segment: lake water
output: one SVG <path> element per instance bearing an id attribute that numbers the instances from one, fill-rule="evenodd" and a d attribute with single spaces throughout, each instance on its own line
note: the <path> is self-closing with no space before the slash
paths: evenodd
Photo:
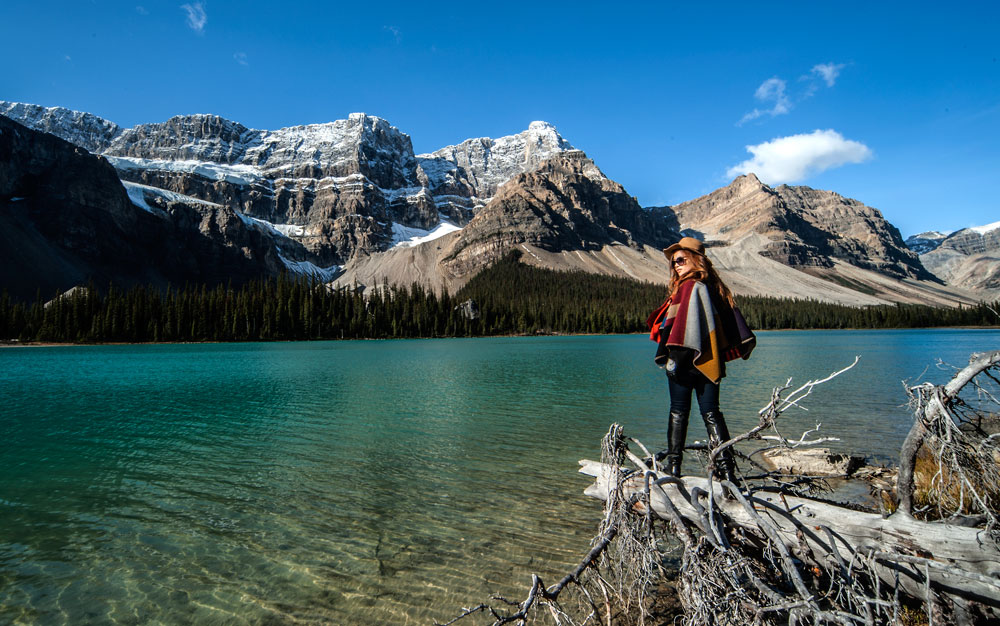
<path id="1" fill-rule="evenodd" d="M 665 444 L 666 383 L 652 362 L 653 344 L 643 336 L 562 337 L 245 344 L 62 347 L 0 349 L 0 624 L 279 624 L 283 623 L 404 624 L 443 621 L 499 592 L 521 599 L 534 571 L 550 583 L 584 555 L 600 514 L 600 503 L 582 496 L 588 480 L 576 472 L 578 458 L 598 458 L 600 439 L 612 421 L 657 450 Z M 1000 348 L 998 330 L 762 332 L 752 360 L 732 364 L 722 389 L 722 405 L 734 433 L 751 426 L 776 385 L 824 376 L 862 356 L 856 368 L 819 389 L 781 423 L 784 434 L 796 435 L 822 421 L 822 433 L 843 438 L 833 446 L 886 459 L 895 456 L 910 423 L 901 380 L 943 382 L 951 376 L 936 360 L 964 366 L 971 352 Z M 705 436 L 695 417 L 689 438 Z"/>

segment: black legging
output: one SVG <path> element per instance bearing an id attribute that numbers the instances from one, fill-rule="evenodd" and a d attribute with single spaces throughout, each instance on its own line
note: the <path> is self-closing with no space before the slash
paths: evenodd
<path id="1" fill-rule="evenodd" d="M 694 374 L 697 378 L 697 382 L 690 386 L 681 383 L 668 377 L 670 400 L 670 411 L 685 414 L 689 414 L 692 402 L 692 392 L 696 393 L 700 411 L 703 415 L 709 412 L 716 412 L 720 410 L 719 403 L 719 395 L 720 385 L 712 383 L 701 374 Z"/>
<path id="2" fill-rule="evenodd" d="M 697 396 L 699 407 L 707 432 L 710 446 L 715 447 L 731 438 L 724 418 L 719 406 L 719 384 L 711 382 L 695 370 L 683 383 L 668 376 L 670 396 L 670 412 L 668 434 L 667 470 L 676 477 L 680 475 L 689 417 L 692 393 Z M 719 455 L 716 475 L 735 483 L 734 464 L 731 451 L 727 449 Z M 693 379 L 693 384 L 684 384 Z"/>

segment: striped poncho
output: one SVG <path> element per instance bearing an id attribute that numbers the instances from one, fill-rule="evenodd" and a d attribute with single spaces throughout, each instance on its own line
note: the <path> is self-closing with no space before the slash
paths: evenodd
<path id="1" fill-rule="evenodd" d="M 727 337 L 723 329 L 726 325 L 713 301 L 708 287 L 702 281 L 688 280 L 680 284 L 672 296 L 646 319 L 651 330 L 650 339 L 659 344 L 658 359 L 662 355 L 664 362 L 667 348 L 688 348 L 694 352 L 693 365 L 711 382 L 718 383 L 725 374 L 725 362 L 742 356 L 739 350 Z"/>

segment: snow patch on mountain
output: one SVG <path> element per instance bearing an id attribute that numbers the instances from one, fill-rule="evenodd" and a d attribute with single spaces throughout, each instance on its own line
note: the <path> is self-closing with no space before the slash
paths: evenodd
<path id="1" fill-rule="evenodd" d="M 236 210 L 236 215 L 250 228 L 263 231 L 275 238 L 275 250 L 279 258 L 287 269 L 291 272 L 303 276 L 311 276 L 324 283 L 333 281 L 343 269 L 341 265 L 332 265 L 328 267 L 320 267 L 309 261 L 298 261 L 287 258 L 281 252 L 281 241 L 290 239 L 292 235 L 300 236 L 304 234 L 304 228 L 296 225 L 280 224 L 274 224 L 265 220 L 248 216 Z"/>
<path id="2" fill-rule="evenodd" d="M 113 156 L 109 155 L 105 157 L 119 171 L 146 169 L 182 173 L 193 173 L 208 179 L 242 185 L 249 185 L 264 181 L 262 174 L 258 168 L 245 165 L 229 165 L 210 162 L 189 160 L 171 160 Z"/>
<path id="3" fill-rule="evenodd" d="M 981 235 L 984 235 L 1000 228 L 1000 221 L 981 226 L 971 227 L 967 230 L 973 231 Z"/>
<path id="4" fill-rule="evenodd" d="M 236 211 L 235 212 L 246 225 L 257 230 L 262 230 L 279 239 L 292 239 L 295 237 L 301 237 L 305 235 L 305 227 L 301 225 L 289 224 L 277 224 Z"/>
<path id="5" fill-rule="evenodd" d="M 301 237 L 305 235 L 305 227 L 301 225 L 291 224 L 277 224 L 258 218 L 243 215 L 244 219 L 252 220 L 266 229 L 273 231 L 282 236 L 290 238 L 297 237 Z"/>
<path id="6" fill-rule="evenodd" d="M 440 215 L 440 224 L 433 229 L 429 230 L 403 226 L 394 222 L 391 227 L 393 234 L 391 247 L 412 247 L 435 240 L 448 234 L 454 232 L 461 230 L 462 228 L 447 220 L 445 216 Z"/>
<path id="7" fill-rule="evenodd" d="M 178 202 L 188 204 L 197 204 L 221 208 L 221 205 L 203 200 L 199 198 L 159 188 L 126 181 L 121 181 L 133 203 L 140 208 L 158 216 L 166 216 L 163 210 L 149 205 L 146 200 L 147 194 L 160 197 L 169 202 Z"/>
<path id="8" fill-rule="evenodd" d="M 267 221 L 249 216 L 239 211 L 235 211 L 235 213 L 240 220 L 249 228 L 265 232 L 270 235 L 282 238 L 287 237 L 275 228 L 274 225 Z"/>
<path id="9" fill-rule="evenodd" d="M 155 215 L 162 215 L 162 211 L 154 208 L 147 203 L 145 197 L 145 190 L 151 188 L 144 185 L 140 185 L 123 181 L 125 189 L 132 203 L 139 208 Z"/>
<path id="10" fill-rule="evenodd" d="M 306 261 L 295 261 L 286 258 L 279 253 L 278 255 L 280 259 L 291 272 L 304 276 L 312 276 L 324 283 L 333 281 L 338 276 L 343 267 L 338 265 L 333 265 L 326 268 L 321 268 L 310 262 Z"/>

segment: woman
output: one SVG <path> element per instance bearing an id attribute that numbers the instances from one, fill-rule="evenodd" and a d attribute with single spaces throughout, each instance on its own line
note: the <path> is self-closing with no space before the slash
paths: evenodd
<path id="1" fill-rule="evenodd" d="M 736 357 L 748 358 L 752 345 L 741 351 L 732 310 L 733 296 L 705 255 L 703 242 L 690 237 L 685 237 L 664 251 L 670 265 L 670 294 L 664 304 L 647 319 L 652 339 L 658 343 L 656 360 L 667 372 L 670 397 L 670 410 L 666 464 L 670 474 L 680 476 L 692 396 L 696 395 L 712 449 L 731 438 L 719 404 L 720 381 L 725 375 L 725 362 Z M 731 450 L 727 448 L 717 458 L 715 475 L 735 483 L 734 464 Z"/>

